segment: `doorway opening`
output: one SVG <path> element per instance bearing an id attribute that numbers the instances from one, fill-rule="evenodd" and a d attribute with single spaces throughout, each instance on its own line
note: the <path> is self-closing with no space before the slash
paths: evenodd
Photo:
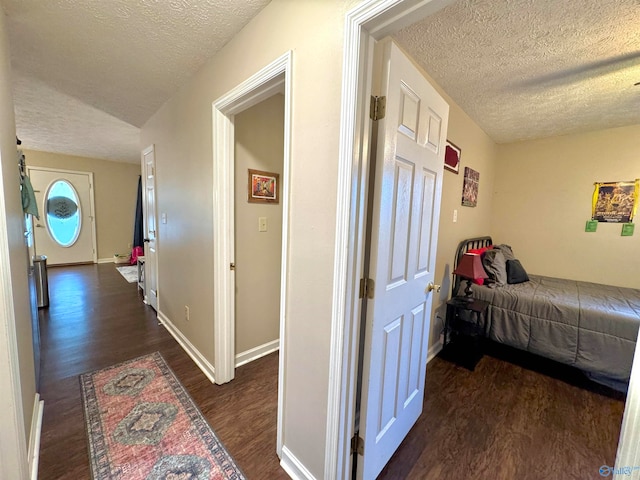
<path id="1" fill-rule="evenodd" d="M 235 183 L 234 227 L 235 231 L 234 253 L 235 301 L 235 367 L 240 366 L 279 349 L 279 335 L 282 246 L 282 204 L 278 196 L 283 163 L 284 113 L 284 96 L 282 91 L 236 115 L 234 119 L 235 163 L 234 167 Z"/>
<path id="2" fill-rule="evenodd" d="M 282 422 L 285 391 L 284 370 L 286 351 L 285 325 L 287 280 L 290 156 L 291 120 L 291 79 L 292 52 L 287 52 L 213 103 L 214 241 L 214 351 L 215 383 L 222 384 L 230 381 L 234 378 L 237 365 L 279 349 L 277 433 L 277 454 L 281 457 L 282 445 Z M 241 245 L 244 241 L 236 238 L 236 191 L 241 188 L 237 195 L 250 199 L 249 195 L 270 201 L 261 206 L 277 207 L 282 211 L 278 214 L 250 211 L 249 215 L 254 217 L 253 226 L 247 221 L 248 228 L 260 236 L 278 230 L 276 218 L 281 216 L 279 264 L 271 259 L 271 269 L 280 272 L 274 279 L 280 285 L 277 298 L 278 309 L 276 327 L 278 331 L 277 342 L 266 337 L 273 334 L 273 325 L 260 333 L 265 337 L 251 341 L 265 342 L 240 353 L 240 358 L 236 358 L 236 348 L 247 348 L 246 338 L 236 339 L 236 244 Z M 267 170 L 272 163 L 252 163 L 257 169 L 244 164 L 237 169 L 247 169 L 244 173 L 240 172 L 236 179 L 236 117 L 255 106 L 259 109 L 277 102 L 281 103 L 282 120 L 281 173 Z M 260 265 L 239 265 L 240 277 L 251 281 L 251 268 L 260 268 Z M 249 298 L 249 309 L 259 315 L 260 306 Z M 253 191 L 254 182 L 258 182 L 263 188 Z M 239 332 L 252 327 L 242 324 Z M 256 158 L 248 155 L 251 162 L 256 162 Z M 243 163 L 245 150 L 240 153 Z M 270 252 L 273 257 L 273 248 L 278 248 L 271 245 Z M 249 177 L 249 169 L 253 170 L 253 176 Z M 248 189 L 251 177 L 252 188 Z M 277 205 L 274 196 L 278 199 Z"/>

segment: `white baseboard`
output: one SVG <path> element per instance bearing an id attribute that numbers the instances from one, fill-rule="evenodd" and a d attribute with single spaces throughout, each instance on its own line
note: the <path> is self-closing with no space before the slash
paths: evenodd
<path id="1" fill-rule="evenodd" d="M 157 311 L 157 316 L 160 323 L 163 324 L 168 331 L 180 345 L 212 383 L 215 383 L 214 377 L 215 371 L 214 367 L 199 351 L 161 311 Z"/>
<path id="2" fill-rule="evenodd" d="M 267 355 L 278 350 L 279 350 L 279 339 L 275 340 L 253 348 L 241 353 L 240 353 L 235 356 L 235 366 L 236 368 L 243 365 Z"/>
<path id="3" fill-rule="evenodd" d="M 438 341 L 428 349 L 427 362 L 427 364 L 440 353 L 443 348 L 443 345 Z"/>
<path id="4" fill-rule="evenodd" d="M 35 395 L 33 412 L 29 438 L 28 456 L 30 476 L 31 480 L 37 480 L 38 474 L 38 469 L 40 445 L 44 405 L 44 401 L 40 400 L 40 396 L 37 392 Z"/>
<path id="5" fill-rule="evenodd" d="M 309 471 L 293 454 L 286 446 L 282 446 L 282 456 L 280 464 L 281 466 L 290 477 L 295 480 L 315 480 L 315 478 Z"/>
<path id="6" fill-rule="evenodd" d="M 114 263 L 114 258 L 112 257 L 108 257 L 110 258 L 102 258 L 98 259 L 97 263 L 99 264 L 110 263 Z"/>

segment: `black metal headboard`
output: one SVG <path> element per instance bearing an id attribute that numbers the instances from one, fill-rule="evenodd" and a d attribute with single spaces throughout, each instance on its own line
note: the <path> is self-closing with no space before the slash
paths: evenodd
<path id="1" fill-rule="evenodd" d="M 455 271 L 460 260 L 466 251 L 474 249 L 482 248 L 493 244 L 492 238 L 489 236 L 484 236 L 464 240 L 458 245 L 452 271 Z M 452 297 L 455 296 L 458 290 L 460 282 L 460 278 L 455 274 L 452 289 Z"/>

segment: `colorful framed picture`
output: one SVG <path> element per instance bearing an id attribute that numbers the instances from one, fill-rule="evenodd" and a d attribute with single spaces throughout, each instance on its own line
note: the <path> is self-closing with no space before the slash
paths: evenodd
<path id="1" fill-rule="evenodd" d="M 279 174 L 275 173 L 248 169 L 248 203 L 268 203 L 279 204 Z"/>
<path id="2" fill-rule="evenodd" d="M 460 173 L 459 172 L 461 156 L 461 149 L 447 139 L 446 143 L 444 164 L 444 168 L 456 174 Z"/>
<path id="3" fill-rule="evenodd" d="M 475 207 L 477 204 L 478 190 L 479 184 L 479 172 L 476 171 L 466 166 L 464 172 L 464 177 L 462 197 L 462 205 L 464 206 Z"/>
<path id="4" fill-rule="evenodd" d="M 605 182 L 594 183 L 595 189 L 592 198 L 592 219 L 599 222 L 618 223 L 631 223 L 637 210 L 638 203 L 638 199 L 640 192 L 640 178 L 633 181 Z"/>

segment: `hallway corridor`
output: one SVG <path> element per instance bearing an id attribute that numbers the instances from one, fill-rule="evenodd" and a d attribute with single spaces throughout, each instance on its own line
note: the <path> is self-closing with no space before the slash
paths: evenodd
<path id="1" fill-rule="evenodd" d="M 143 304 L 135 283 L 128 284 L 112 264 L 49 268 L 50 308 L 39 310 L 41 341 L 41 365 L 40 394 L 45 403 L 39 463 L 39 480 L 60 479 L 78 480 L 91 478 L 83 413 L 78 375 L 156 351 L 161 353 L 245 474 L 250 479 L 287 479 L 287 475 L 280 467 L 276 452 L 276 428 L 278 357 L 275 353 L 237 369 L 235 380 L 222 386 L 213 385 L 172 337 L 157 321 L 154 310 Z"/>

